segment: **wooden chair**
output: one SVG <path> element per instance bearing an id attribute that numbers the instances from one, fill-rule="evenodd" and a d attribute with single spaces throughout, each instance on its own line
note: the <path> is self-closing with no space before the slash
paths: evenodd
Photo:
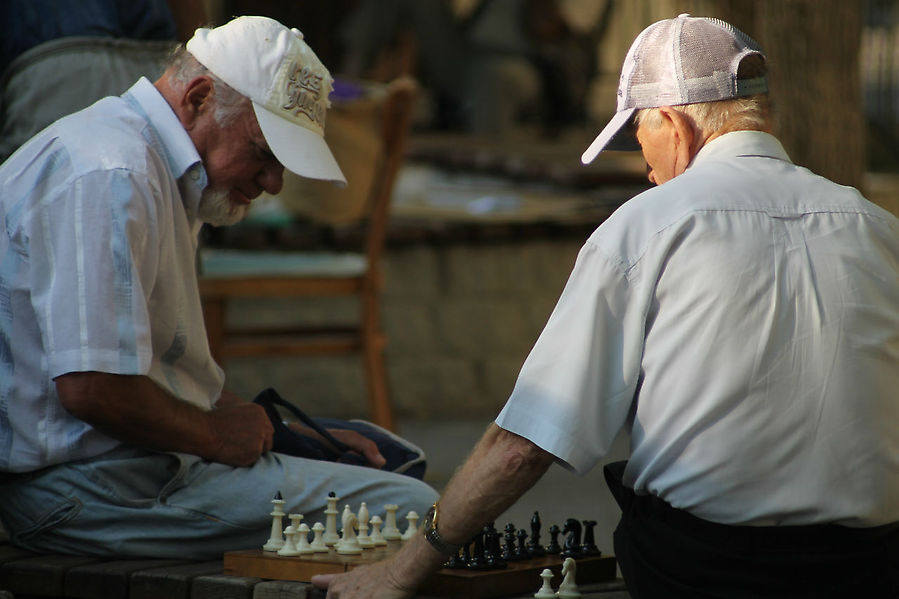
<path id="1" fill-rule="evenodd" d="M 200 289 L 211 352 L 220 363 L 229 358 L 274 355 L 304 356 L 329 354 L 362 353 L 372 421 L 388 429 L 394 429 L 394 415 L 389 397 L 384 350 L 386 338 L 380 323 L 380 299 L 382 287 L 381 263 L 392 192 L 403 155 L 417 89 L 413 80 L 404 78 L 386 85 L 374 106 L 375 119 L 367 120 L 368 126 L 379 126 L 380 148 L 370 169 L 371 183 L 360 211 L 365 230 L 364 254 L 347 254 L 240 250 L 200 250 Z M 228 301 L 240 298 L 299 298 L 316 296 L 358 296 L 360 310 L 358 322 L 352 326 L 278 327 L 235 328 L 225 321 Z M 348 190 L 354 185 L 353 164 L 341 164 L 348 178 Z M 341 114 L 341 106 L 336 104 L 329 113 L 329 127 L 333 117 Z M 342 156 L 335 150 L 339 162 Z"/>

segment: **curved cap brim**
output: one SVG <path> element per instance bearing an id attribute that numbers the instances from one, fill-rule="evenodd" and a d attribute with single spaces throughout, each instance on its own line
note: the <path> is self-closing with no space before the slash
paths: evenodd
<path id="1" fill-rule="evenodd" d="M 617 112 L 582 155 L 581 160 L 583 164 L 590 164 L 602 150 L 630 151 L 641 150 L 640 146 L 632 134 L 626 128 L 633 118 L 636 108 L 630 108 Z"/>
<path id="2" fill-rule="evenodd" d="M 324 180 L 346 185 L 346 179 L 323 137 L 315 132 L 275 115 L 256 103 L 252 102 L 257 119 L 264 136 L 272 152 L 286 169 L 302 177 Z"/>

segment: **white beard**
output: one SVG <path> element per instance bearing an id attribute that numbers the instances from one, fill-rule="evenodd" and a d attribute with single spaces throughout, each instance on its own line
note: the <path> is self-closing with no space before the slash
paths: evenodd
<path id="1" fill-rule="evenodd" d="M 202 192 L 197 211 L 197 217 L 201 221 L 217 227 L 232 225 L 243 219 L 248 211 L 248 205 L 233 206 L 229 199 L 229 192 L 207 188 Z"/>

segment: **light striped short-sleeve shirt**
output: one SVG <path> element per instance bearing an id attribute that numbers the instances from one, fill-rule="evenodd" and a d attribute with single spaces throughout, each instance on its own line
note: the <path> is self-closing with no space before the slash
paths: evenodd
<path id="1" fill-rule="evenodd" d="M 4 227 L 0 236 L 0 471 L 21 472 L 99 454 L 119 444 L 71 415 L 60 404 L 53 379 L 65 373 L 95 371 L 127 375 L 146 375 L 176 398 L 209 409 L 222 390 L 223 373 L 210 356 L 197 287 L 195 260 L 200 223 L 194 215 L 206 177 L 196 150 L 171 108 L 148 80 L 142 79 L 121 97 L 106 98 L 80 112 L 60 120 L 36 136 L 0 166 L 0 213 Z"/>

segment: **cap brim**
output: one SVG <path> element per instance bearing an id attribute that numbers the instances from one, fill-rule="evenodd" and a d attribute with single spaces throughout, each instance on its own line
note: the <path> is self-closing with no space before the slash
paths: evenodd
<path id="1" fill-rule="evenodd" d="M 302 177 L 330 181 L 346 186 L 346 179 L 323 137 L 308 129 L 275 115 L 256 103 L 252 102 L 257 119 L 266 141 L 274 155 L 286 169 Z"/>
<path id="2" fill-rule="evenodd" d="M 583 154 L 581 160 L 583 164 L 590 164 L 603 150 L 632 151 L 641 149 L 633 135 L 626 128 L 636 112 L 636 108 L 630 108 L 616 113 Z"/>

